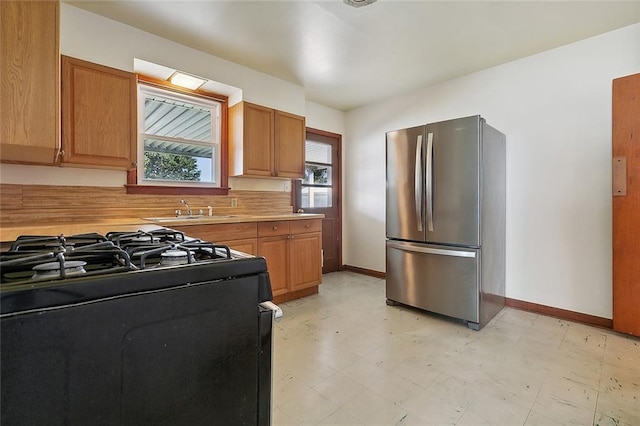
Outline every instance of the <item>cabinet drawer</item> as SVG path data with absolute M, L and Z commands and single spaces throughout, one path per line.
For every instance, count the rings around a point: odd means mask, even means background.
M 290 221 L 290 233 L 295 234 L 313 232 L 321 232 L 322 228 L 322 219 L 307 219 L 305 220 L 298 220 Z
M 256 237 L 256 222 L 245 222 L 243 223 L 215 224 L 193 225 L 185 225 L 173 227 L 175 229 L 180 230 L 190 237 L 198 238 L 212 242 L 244 239 Z
M 289 225 L 289 221 L 276 221 L 262 222 L 258 222 L 258 237 L 276 236 L 281 235 L 285 235 L 289 234 L 290 230 Z

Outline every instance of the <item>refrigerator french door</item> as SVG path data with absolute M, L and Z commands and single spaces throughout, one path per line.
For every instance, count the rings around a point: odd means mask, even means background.
M 479 115 L 388 132 L 386 136 L 387 184 L 386 232 L 387 236 L 386 285 L 388 302 L 405 304 L 466 321 L 470 328 L 477 329 L 483 326 L 500 310 L 504 303 L 505 136 L 487 124 Z

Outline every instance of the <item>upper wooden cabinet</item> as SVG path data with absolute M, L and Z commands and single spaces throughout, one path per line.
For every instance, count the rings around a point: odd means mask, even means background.
M 292 178 L 303 178 L 304 164 L 305 118 L 300 116 L 245 102 L 241 102 L 229 108 L 229 172 L 230 176 L 244 175 L 260 177 L 265 176 Z
M 62 56 L 62 162 L 66 164 L 123 169 L 127 170 L 135 167 L 137 148 L 137 80 L 135 74 L 73 58 Z
M 304 174 L 305 150 L 305 139 L 306 135 L 305 118 L 300 116 L 276 110 L 275 115 L 275 174 L 281 177 L 298 178 L 302 178 Z
M 0 74 L 0 159 L 4 161 L 43 164 L 54 164 L 60 144 L 60 135 L 59 112 L 60 106 L 59 85 L 60 81 L 59 50 L 59 1 L 0 1 L 0 37 L 2 70 Z

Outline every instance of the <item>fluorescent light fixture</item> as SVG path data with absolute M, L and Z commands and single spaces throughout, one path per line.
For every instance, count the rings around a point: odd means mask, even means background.
M 170 76 L 169 80 L 172 84 L 194 90 L 202 86 L 207 80 L 188 74 L 177 71 Z

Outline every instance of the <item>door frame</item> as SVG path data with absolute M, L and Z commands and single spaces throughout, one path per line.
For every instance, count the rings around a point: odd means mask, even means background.
M 333 177 L 334 184 L 333 188 L 336 192 L 336 200 L 337 218 L 336 222 L 337 254 L 338 270 L 341 271 L 345 269 L 342 260 L 342 218 L 343 214 L 342 209 L 342 157 L 341 153 L 342 147 L 342 135 L 335 133 L 318 129 L 307 127 L 305 134 L 305 143 L 308 134 L 326 137 L 335 140 L 335 146 L 338 163 L 337 167 L 333 167 L 334 172 Z M 291 201 L 294 212 L 297 212 L 297 206 L 300 205 L 299 195 L 301 186 L 301 179 L 295 180 L 291 193 Z

